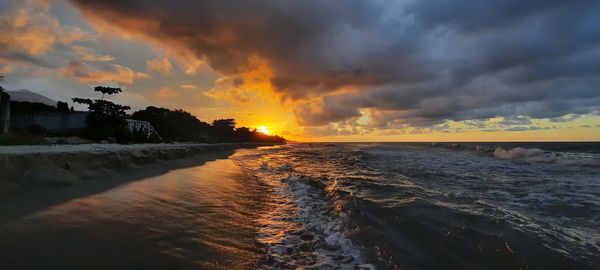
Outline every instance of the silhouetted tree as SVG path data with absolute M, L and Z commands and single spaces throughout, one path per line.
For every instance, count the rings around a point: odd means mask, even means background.
M 233 140 L 236 122 L 234 119 L 217 119 L 219 120 L 214 120 L 211 127 L 212 127 L 212 132 L 213 136 L 215 136 L 224 140 L 229 141 Z
M 258 132 L 255 128 L 252 132 L 252 137 L 251 141 L 258 142 L 264 142 L 283 143 L 287 141 L 282 137 L 275 135 L 268 135 L 261 132 Z
M 235 130 L 235 135 L 236 141 L 243 142 L 248 142 L 253 141 L 253 131 L 246 127 L 240 127 Z
M 181 110 L 171 110 L 164 108 L 159 108 L 152 106 L 150 106 L 143 110 L 137 111 L 132 114 L 132 119 L 147 121 L 151 123 L 154 128 L 163 139 L 169 141 L 189 141 L 204 142 L 208 141 L 210 126 L 209 124 L 201 121 L 188 112 Z
M 130 107 L 121 105 L 108 101 L 96 99 L 95 100 L 84 98 L 72 98 L 73 102 L 87 105 L 90 112 L 86 120 L 85 136 L 91 139 L 99 140 L 114 137 L 120 142 L 126 142 L 129 137 L 129 132 L 126 119 L 126 110 L 130 110 Z M 121 92 L 121 89 L 104 91 L 103 94 L 112 94 Z M 112 88 L 103 88 L 107 90 Z M 97 87 L 94 89 L 102 89 Z
M 63 102 L 59 101 L 58 100 L 56 108 L 58 110 L 56 111 L 68 113 L 69 111 L 68 103 L 67 102 Z
M 170 141 L 222 142 L 285 142 L 285 139 L 277 136 L 269 136 L 245 127 L 235 128 L 236 122 L 234 119 L 220 119 L 213 121 L 212 125 L 201 121 L 191 114 L 182 110 L 172 110 L 150 106 L 143 110 L 133 112 L 132 119 L 142 120 L 150 122 L 163 139 Z
M 100 86 L 96 86 L 94 89 L 94 91 L 103 93 L 102 94 L 102 100 L 104 99 L 104 95 L 106 94 L 109 95 L 116 94 L 122 92 L 121 88 L 117 88 Z

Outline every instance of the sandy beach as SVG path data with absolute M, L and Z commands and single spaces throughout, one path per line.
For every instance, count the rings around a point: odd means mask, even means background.
M 178 143 L 174 144 L 135 144 L 131 145 L 109 144 L 52 145 L 0 146 L 0 196 L 7 195 L 17 192 L 30 185 L 39 186 L 68 186 L 83 180 L 101 176 L 127 169 L 134 171 L 138 166 L 163 161 L 173 160 L 246 147 L 254 147 L 262 144 L 243 144 L 233 143 L 211 144 L 195 144 Z
M 262 255 L 255 239 L 257 229 L 253 221 L 264 206 L 266 191 L 252 179 L 244 178 L 240 168 L 227 158 L 235 151 L 212 148 L 213 152 L 170 161 L 158 160 L 152 163 L 138 166 L 135 170 L 125 169 L 90 178 L 84 182 L 69 186 L 49 189 L 29 189 L 21 194 L 0 199 L 0 260 L 7 269 L 225 269 L 257 269 L 261 264 Z

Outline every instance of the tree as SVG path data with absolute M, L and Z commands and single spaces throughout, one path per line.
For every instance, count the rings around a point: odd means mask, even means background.
M 130 107 L 117 104 L 102 99 L 72 98 L 73 102 L 87 105 L 90 112 L 86 120 L 85 136 L 91 139 L 98 140 L 106 139 L 110 137 L 116 138 L 118 142 L 126 142 L 129 138 L 129 132 L 126 119 L 126 110 L 130 110 Z M 113 89 L 104 91 L 103 94 L 113 94 L 121 92 L 121 89 L 104 88 L 99 86 L 94 89 Z
M 102 94 L 102 100 L 104 99 L 104 95 L 106 94 L 109 95 L 116 94 L 122 92 L 121 88 L 117 88 L 100 86 L 96 86 L 94 89 L 94 91 L 103 93 Z
M 190 113 L 180 109 L 174 110 L 150 106 L 143 110 L 137 111 L 132 114 L 132 119 L 147 121 L 151 123 L 154 128 L 164 140 L 170 141 L 220 142 L 285 142 L 285 139 L 278 136 L 270 136 L 245 127 L 236 128 L 236 121 L 233 119 L 220 119 L 213 121 L 211 125 L 198 119 Z
M 198 119 L 193 115 L 188 112 L 179 109 L 177 110 L 172 110 L 164 108 L 159 108 L 152 106 L 150 106 L 143 110 L 137 111 L 132 114 L 132 119 L 147 121 L 151 123 L 154 128 L 163 139 L 169 141 L 189 141 L 204 142 L 208 140 L 208 136 L 211 128 L 209 124 Z
M 67 113 L 69 112 L 68 102 L 64 102 L 58 101 L 56 107 L 57 111 Z
M 219 120 L 214 120 L 211 127 L 212 127 L 212 131 L 214 135 L 214 136 L 227 140 L 232 140 L 234 136 L 235 127 L 237 122 L 233 119 L 217 119 Z
M 249 128 L 245 127 L 240 127 L 235 130 L 235 135 L 236 141 L 245 142 L 249 142 L 253 140 L 253 133 L 257 131 L 251 131 Z

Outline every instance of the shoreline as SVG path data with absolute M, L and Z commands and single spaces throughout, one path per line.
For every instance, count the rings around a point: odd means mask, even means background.
M 133 170 L 124 170 L 64 188 L 46 189 L 31 189 L 25 194 L 0 200 L 0 259 L 7 268 L 26 269 L 83 269 L 92 265 L 94 269 L 129 269 L 133 268 L 154 269 L 264 269 L 264 248 L 255 240 L 258 230 L 257 221 L 267 209 L 269 198 L 268 188 L 259 180 L 245 172 L 230 156 L 238 154 L 237 150 L 226 150 L 192 157 L 143 165 Z M 238 152 L 249 153 L 256 151 L 242 149 Z
M 16 194 L 31 187 L 57 187 L 74 185 L 87 179 L 98 178 L 104 176 L 109 176 L 123 170 L 134 171 L 141 166 L 145 166 L 162 161 L 169 161 L 206 155 L 212 153 L 231 151 L 235 149 L 274 145 L 274 143 L 230 143 L 208 144 L 136 144 L 130 145 L 108 144 L 52 145 L 40 145 L 10 146 L 0 147 L 0 198 Z

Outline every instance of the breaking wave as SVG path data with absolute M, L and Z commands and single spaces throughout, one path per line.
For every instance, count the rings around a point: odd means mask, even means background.
M 557 154 L 551 152 L 547 152 L 537 148 L 526 149 L 526 148 L 517 147 L 509 150 L 507 150 L 500 148 L 496 148 L 493 153 L 494 156 L 498 158 L 503 159 L 522 161 L 552 163 L 559 161 Z
M 294 166 L 279 159 L 262 158 L 257 162 L 251 156 L 239 163 L 254 174 L 261 181 L 267 185 L 272 193 L 268 211 L 259 220 L 260 228 L 257 237 L 258 242 L 266 246 L 267 252 L 265 259 L 269 269 L 366 269 L 376 269 L 371 265 L 365 263 L 360 250 L 347 236 L 347 226 L 350 213 L 338 208 L 331 204 L 327 193 L 332 190 L 323 187 L 321 182 L 294 170 Z
M 595 167 L 600 166 L 600 150 L 598 145 L 589 143 L 494 143 L 433 143 L 429 146 L 438 147 L 459 151 L 470 151 L 476 153 L 485 155 L 489 154 L 494 157 L 500 159 L 520 162 L 533 163 L 542 163 L 562 165 L 588 166 Z
M 596 269 L 600 262 L 600 237 L 596 229 L 600 223 L 597 176 L 600 152 L 570 152 L 568 145 L 560 145 L 564 150 L 551 149 L 534 144 L 483 143 L 439 144 L 440 148 L 408 143 L 404 144 L 300 144 L 265 148 L 236 157 L 238 165 L 268 187 L 267 211 L 261 215 L 256 240 L 264 246 L 266 267 L 270 269 L 389 269 L 570 269 Z M 568 167 L 560 164 L 577 164 Z

